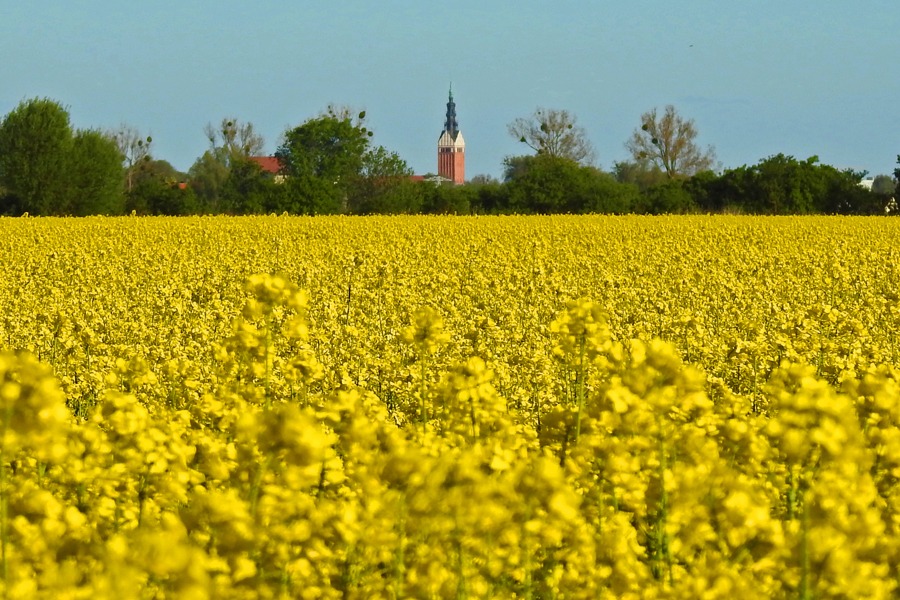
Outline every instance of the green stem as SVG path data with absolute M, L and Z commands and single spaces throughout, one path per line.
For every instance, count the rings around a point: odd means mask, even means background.
M 13 415 L 13 405 L 9 403 L 3 415 L 2 428 L 0 432 L 0 569 L 7 594 L 9 589 L 8 554 L 8 516 L 9 508 L 8 485 L 8 476 L 4 443 L 6 439 L 6 435 Z
M 800 600 L 809 600 L 813 597 L 810 588 L 810 563 L 809 540 L 810 519 L 808 502 L 804 501 L 801 510 L 801 565 Z
M 351 308 L 352 292 L 353 275 L 355 271 L 355 268 L 350 271 L 348 282 L 345 315 L 344 322 L 346 327 L 349 323 L 350 312 Z
M 267 411 L 270 407 L 270 383 L 269 360 L 271 337 L 271 317 L 267 314 L 265 325 L 265 343 L 264 350 L 265 372 L 264 390 L 265 394 L 265 400 L 264 407 Z
M 406 538 L 406 512 L 405 497 L 401 495 L 398 523 L 399 531 L 394 570 L 395 587 L 394 598 L 400 599 L 404 597 L 405 565 L 404 543 Z
M 575 438 L 576 444 L 579 438 L 582 416 L 584 410 L 585 400 L 585 374 L 584 361 L 586 349 L 586 340 L 583 334 L 580 339 L 579 357 L 576 386 L 576 391 L 578 406 L 578 411 L 576 419 Z
M 529 545 L 529 536 L 525 525 L 531 518 L 531 507 L 527 506 L 525 518 L 522 523 L 522 562 L 524 570 L 524 579 L 523 583 L 524 587 L 524 599 L 529 600 L 533 598 L 533 584 L 531 556 Z
M 142 523 L 143 513 L 145 503 L 146 483 L 146 478 L 144 474 L 141 474 L 139 478 L 138 493 L 138 514 L 137 518 L 139 528 Z
M 258 502 L 262 480 L 271 463 L 273 458 L 272 455 L 267 455 L 264 461 L 260 465 L 255 475 L 253 483 L 250 491 L 250 495 L 249 499 L 251 516 L 255 519 L 257 510 Z
M 798 491 L 795 479 L 793 466 L 790 466 L 788 472 L 788 480 L 787 503 L 787 521 L 793 521 L 795 514 L 795 507 Z
M 668 536 L 666 531 L 668 511 L 668 498 L 665 483 L 665 474 L 668 467 L 662 420 L 657 416 L 659 456 L 658 474 L 660 489 L 660 497 L 656 522 L 656 555 L 655 562 L 661 579 L 663 578 L 660 563 L 664 563 L 667 577 L 669 584 L 673 585 L 672 561 L 668 541 Z
M 420 372 L 421 376 L 420 387 L 421 417 L 423 435 L 425 434 L 428 417 L 426 399 L 426 386 L 425 382 L 426 370 L 426 356 L 423 352 L 420 358 Z
M 459 537 L 459 533 L 457 530 L 455 543 L 457 552 L 457 563 L 456 567 L 457 573 L 457 581 L 456 600 L 462 600 L 468 598 L 468 593 L 466 583 L 464 568 L 464 555 L 462 545 Z
M 9 590 L 8 567 L 8 529 L 7 525 L 8 519 L 8 505 L 7 472 L 5 456 L 1 447 L 0 450 L 0 564 L 0 569 L 2 569 L 2 575 L 6 590 Z

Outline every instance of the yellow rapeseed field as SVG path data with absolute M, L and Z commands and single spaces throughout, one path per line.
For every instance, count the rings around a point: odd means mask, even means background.
M 271 217 L 0 219 L 0 598 L 212 598 L 891 598 L 900 588 L 900 219 L 697 217 L 435 217 L 305 218 Z

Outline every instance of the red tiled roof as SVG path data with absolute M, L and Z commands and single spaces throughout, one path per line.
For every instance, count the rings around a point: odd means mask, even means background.
M 424 181 L 425 180 L 425 176 L 421 175 L 413 175 L 409 177 L 410 180 L 416 182 Z
M 249 157 L 250 160 L 259 164 L 263 171 L 266 172 L 276 174 L 280 172 L 280 163 L 277 157 L 271 156 L 255 156 L 253 157 Z

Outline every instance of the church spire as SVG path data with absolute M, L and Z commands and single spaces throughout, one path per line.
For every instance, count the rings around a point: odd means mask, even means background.
M 451 83 L 444 127 L 438 142 L 438 175 L 443 178 L 455 184 L 462 184 L 465 180 L 465 142 L 462 134 L 459 130 L 457 121 L 455 103 L 453 99 L 452 85 Z
M 458 131 L 458 125 L 456 115 L 455 103 L 453 99 L 452 88 L 452 84 L 451 82 L 449 93 L 449 99 L 447 105 L 446 119 L 444 129 L 452 138 L 456 138 Z

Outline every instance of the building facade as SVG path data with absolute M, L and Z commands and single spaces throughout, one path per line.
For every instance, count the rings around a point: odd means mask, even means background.
M 458 127 L 455 105 L 451 88 L 449 94 L 449 100 L 447 104 L 446 121 L 438 142 L 438 175 L 454 184 L 461 184 L 465 182 L 465 141 Z

